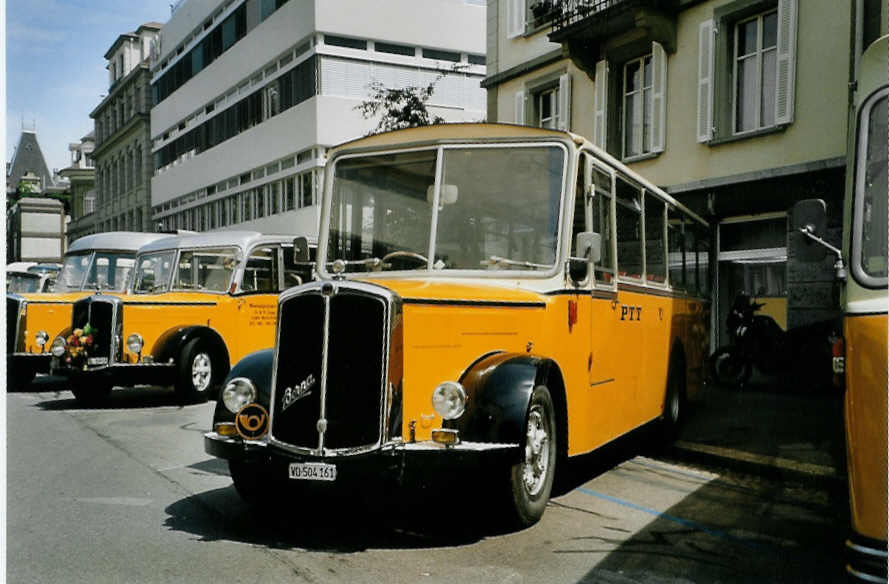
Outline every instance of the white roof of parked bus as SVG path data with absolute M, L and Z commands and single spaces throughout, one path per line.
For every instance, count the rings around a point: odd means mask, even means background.
M 145 244 L 157 240 L 171 237 L 170 233 L 121 232 L 104 232 L 85 236 L 77 239 L 69 247 L 66 253 L 74 253 L 89 250 L 128 251 L 135 253 Z
M 230 231 L 216 231 L 174 236 L 146 244 L 139 250 L 139 254 L 178 249 L 215 248 L 236 246 L 244 250 L 248 250 L 257 244 L 291 243 L 297 235 L 291 234 L 265 235 L 255 231 L 246 231 L 232 230 Z M 309 243 L 315 243 L 311 239 Z
M 599 158 L 643 187 L 656 192 L 673 206 L 682 209 L 706 226 L 706 221 L 660 188 L 582 136 L 566 131 L 499 123 L 446 123 L 381 133 L 343 143 L 331 149 L 329 159 L 344 152 L 359 153 L 367 149 L 378 150 L 384 147 L 419 147 L 436 143 L 487 142 L 554 139 L 573 143 L 576 147 L 591 150 Z

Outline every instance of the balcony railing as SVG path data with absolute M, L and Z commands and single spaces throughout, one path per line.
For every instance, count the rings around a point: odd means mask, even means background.
M 594 17 L 598 19 L 608 19 L 629 10 L 642 8 L 675 9 L 677 4 L 676 0 L 540 0 L 538 4 L 550 5 L 549 18 L 552 22 L 553 32 L 558 33 Z

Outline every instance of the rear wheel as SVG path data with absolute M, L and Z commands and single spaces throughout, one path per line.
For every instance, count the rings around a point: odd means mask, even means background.
M 180 357 L 177 383 L 175 388 L 180 397 L 187 402 L 204 401 L 214 396 L 222 377 L 222 369 L 221 360 L 209 344 L 202 339 L 193 339 L 186 344 Z
M 685 412 L 686 394 L 685 364 L 680 352 L 680 356 L 672 356 L 670 363 L 668 373 L 663 413 L 661 420 L 663 443 L 671 442 L 677 438 L 680 427 L 684 420 Z
M 522 460 L 509 468 L 510 504 L 508 510 L 510 522 L 520 527 L 527 527 L 534 524 L 542 517 L 552 489 L 557 457 L 557 432 L 553 402 L 547 387 L 541 385 L 536 387 L 532 393 L 525 422 L 524 452 Z
M 711 355 L 710 360 L 711 376 L 719 384 L 730 387 L 739 388 L 743 386 L 750 378 L 752 371 L 752 367 L 748 360 L 739 355 L 735 347 L 731 346 L 726 346 L 718 349 Z

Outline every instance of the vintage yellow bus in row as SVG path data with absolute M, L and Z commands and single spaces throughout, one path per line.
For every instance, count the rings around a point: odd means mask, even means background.
M 889 36 L 882 36 L 866 50 L 861 59 L 854 106 L 854 131 L 851 131 L 844 202 L 842 251 L 825 245 L 822 239 L 825 209 L 823 201 L 804 201 L 794 209 L 794 225 L 815 240 L 795 250 L 806 260 L 821 260 L 829 247 L 837 256 L 841 288 L 841 303 L 844 314 L 843 336 L 835 347 L 834 371 L 845 384 L 844 409 L 852 533 L 847 542 L 847 571 L 853 578 L 865 582 L 887 582 L 887 495 L 887 474 L 887 415 L 889 388 L 889 341 L 889 290 L 887 286 L 889 255 L 889 186 L 887 179 L 889 120 Z
M 313 480 L 362 485 L 441 467 L 497 469 L 498 498 L 511 522 L 530 526 L 543 514 L 557 470 L 567 458 L 589 452 L 634 429 L 660 418 L 668 430 L 680 423 L 686 400 L 700 387 L 710 325 L 709 286 L 711 236 L 706 222 L 649 182 L 580 136 L 558 131 L 497 124 L 448 124 L 371 136 L 333 149 L 327 166 L 317 263 L 320 280 L 291 289 L 280 295 L 275 348 L 247 356 L 232 371 L 220 395 L 204 447 L 211 454 L 228 460 L 235 487 L 246 499 L 268 498 L 272 483 L 285 483 L 293 491 Z
M 49 342 L 70 325 L 72 303 L 96 291 L 112 293 L 124 293 L 131 279 L 136 254 L 142 245 L 171 236 L 163 233 L 109 232 L 85 236 L 74 241 L 66 252 L 61 270 L 57 278 L 53 293 L 29 294 L 7 294 L 7 388 L 21 389 L 27 386 L 37 373 L 48 373 L 50 365 Z
M 171 385 L 185 402 L 213 397 L 231 365 L 246 354 L 273 345 L 278 292 L 312 278 L 312 266 L 308 260 L 309 245 L 303 237 L 295 245 L 302 245 L 306 260 L 297 263 L 294 252 L 295 239 L 288 235 L 265 235 L 250 231 L 227 231 L 169 237 L 144 245 L 136 259 L 131 295 L 97 293 L 74 302 L 67 331 L 53 340 L 50 351 L 53 356 L 52 373 L 68 377 L 76 399 L 90 404 L 105 401 L 114 386 Z

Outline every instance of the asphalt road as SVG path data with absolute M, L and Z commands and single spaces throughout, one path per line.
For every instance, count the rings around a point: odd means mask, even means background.
M 330 496 L 320 492 L 301 497 L 279 497 L 261 511 L 245 506 L 233 489 L 226 465 L 203 452 L 202 433 L 209 428 L 212 404 L 178 406 L 171 392 L 160 389 L 115 390 L 108 407 L 83 409 L 65 389 L 42 379 L 29 392 L 7 394 L 7 581 L 11 583 L 226 582 L 520 583 L 543 582 L 587 583 L 843 582 L 842 547 L 846 521 L 846 491 L 818 483 L 778 481 L 756 476 L 685 466 L 648 451 L 643 433 L 571 464 L 567 480 L 538 525 L 522 531 L 504 531 L 493 525 L 486 505 L 477 501 L 474 477 L 444 489 L 380 497 L 356 491 Z

